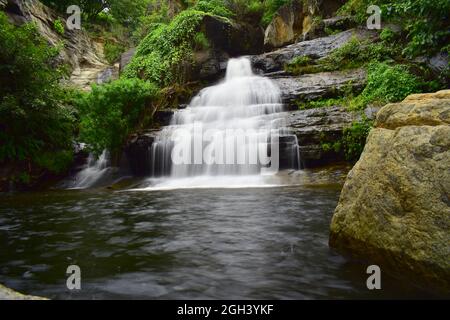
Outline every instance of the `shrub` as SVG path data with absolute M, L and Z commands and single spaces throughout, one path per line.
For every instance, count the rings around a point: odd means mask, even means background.
M 420 80 L 415 76 L 411 74 L 405 66 L 401 65 L 396 65 L 392 66 L 386 63 L 373 63 L 368 66 L 368 81 L 366 86 L 362 93 L 352 102 L 351 107 L 353 109 L 360 109 L 365 108 L 368 103 L 372 103 L 374 102 L 382 105 L 387 103 L 400 101 L 410 94 L 420 92 Z
M 196 5 L 192 6 L 194 10 L 200 11 L 223 17 L 230 18 L 232 18 L 236 15 L 231 11 L 223 0 L 199 0 Z
M 384 22 L 389 20 L 400 23 L 407 34 L 408 43 L 403 52 L 407 55 L 411 57 L 427 53 L 429 54 L 448 44 L 450 35 L 449 26 L 450 1 L 446 0 L 405 0 L 401 1 L 393 0 L 350 0 L 341 8 L 339 14 L 350 14 L 355 15 L 357 20 L 361 23 L 365 23 L 368 16 L 366 12 L 367 7 L 371 5 L 377 5 L 381 7 L 382 11 L 382 18 Z
M 148 80 L 162 86 L 174 83 L 181 83 L 184 79 L 183 64 L 192 59 L 192 54 L 195 43 L 195 34 L 199 31 L 198 28 L 206 13 L 190 9 L 182 12 L 171 21 L 170 24 L 161 24 L 148 34 L 138 47 L 135 56 L 125 70 L 124 75 L 129 78 L 137 77 Z
M 19 165 L 22 161 L 27 163 L 29 167 L 36 164 L 46 167 L 46 163 L 37 161 L 44 154 L 56 154 L 72 149 L 71 140 L 75 121 L 74 110 L 63 104 L 65 92 L 58 83 L 62 74 L 60 70 L 53 65 L 59 50 L 48 46 L 47 42 L 40 36 L 35 24 L 26 24 L 20 27 L 16 27 L 9 23 L 5 14 L 0 12 L 0 73 L 0 162 L 14 162 Z M 46 168 L 52 170 L 54 166 L 50 165 Z
M 80 140 L 88 144 L 91 150 L 99 155 L 104 149 L 114 152 L 118 151 L 128 136 L 139 124 L 144 122 L 148 112 L 152 111 L 149 107 L 151 101 L 157 97 L 158 92 L 158 88 L 150 83 L 136 79 L 120 79 L 102 86 L 93 86 L 92 91 L 79 98 L 78 105 L 82 115 L 80 129 Z

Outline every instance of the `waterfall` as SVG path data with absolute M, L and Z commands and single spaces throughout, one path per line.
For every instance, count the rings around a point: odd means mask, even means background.
M 85 168 L 79 172 L 69 184 L 68 187 L 70 189 L 85 189 L 90 188 L 96 186 L 100 182 L 107 176 L 111 169 L 109 166 L 110 160 L 109 152 L 105 149 L 98 159 L 92 154 L 89 155 Z
M 284 116 L 280 90 L 271 80 L 253 73 L 250 60 L 246 58 L 229 60 L 225 79 L 216 85 L 204 89 L 193 99 L 188 107 L 175 113 L 170 124 L 161 131 L 152 146 L 150 152 L 152 177 L 159 177 L 158 186 L 193 187 L 250 185 L 262 183 L 262 176 L 273 174 L 278 171 L 278 151 L 285 152 L 282 147 L 284 137 L 297 140 L 284 126 Z M 290 149 L 288 157 L 292 163 L 298 163 L 298 148 Z M 288 165 L 296 169 L 299 165 Z

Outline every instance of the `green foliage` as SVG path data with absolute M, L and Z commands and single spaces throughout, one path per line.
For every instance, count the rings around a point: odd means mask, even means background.
M 125 50 L 125 48 L 123 44 L 112 41 L 106 41 L 104 47 L 104 54 L 107 61 L 111 64 L 115 63 L 116 62 L 120 59 L 121 55 Z
M 396 38 L 397 37 L 396 33 L 389 28 L 390 27 L 385 27 L 380 34 L 380 39 L 385 42 L 393 42 Z
M 362 41 L 355 37 L 353 37 L 350 41 L 341 47 L 335 50 L 327 57 L 320 61 L 320 71 L 332 71 L 340 69 L 351 69 L 360 67 L 372 61 L 382 61 L 390 59 L 394 57 L 398 54 L 398 50 L 396 46 L 391 46 L 386 43 L 371 43 L 366 41 Z
M 365 144 L 369 133 L 373 125 L 373 122 L 364 118 L 362 121 L 357 121 L 353 122 L 351 126 L 344 129 L 341 144 L 346 160 L 351 161 L 357 161 L 364 149 Z
M 377 5 L 381 7 L 382 11 L 382 18 L 383 22 L 392 21 L 400 23 L 407 34 L 408 43 L 404 50 L 404 54 L 410 57 L 416 56 L 422 54 L 430 54 L 437 51 L 449 42 L 450 32 L 449 25 L 450 1 L 446 0 L 404 0 L 400 1 L 394 0 L 349 0 L 340 10 L 340 14 L 354 14 L 360 23 L 364 23 L 368 17 L 366 10 L 369 5 Z
M 157 97 L 158 91 L 157 87 L 147 82 L 137 79 L 120 79 L 102 86 L 93 86 L 92 91 L 79 98 L 78 105 L 81 114 L 80 137 L 81 141 L 86 142 L 94 153 L 99 154 L 105 149 L 114 152 L 118 151 L 124 143 L 126 139 L 145 118 L 146 112 L 151 112 L 150 102 Z
M 16 27 L 10 24 L 5 14 L 0 12 L 0 72 L 0 162 L 26 162 L 33 165 L 45 152 L 54 154 L 64 151 L 71 150 L 71 140 L 75 117 L 74 109 L 63 105 L 65 91 L 59 86 L 59 80 L 62 74 L 54 65 L 54 60 L 58 54 L 58 50 L 48 46 L 47 42 L 40 36 L 35 25 L 31 24 L 26 24 L 20 27 Z M 51 166 L 47 169 L 55 169 Z M 41 165 L 45 166 L 44 161 Z
M 199 25 L 203 18 L 207 13 L 190 9 L 182 12 L 177 16 L 168 24 L 161 24 L 148 34 L 148 35 L 139 45 L 135 56 L 125 70 L 124 75 L 129 78 L 137 77 L 148 80 L 162 86 L 168 85 L 174 83 L 181 83 L 184 79 L 183 66 L 183 62 L 191 60 L 192 56 L 192 51 L 195 45 L 195 35 L 197 34 Z
M 353 109 L 364 109 L 368 103 L 376 103 L 382 105 L 392 102 L 397 102 L 402 100 L 412 93 L 420 92 L 421 86 L 420 79 L 410 73 L 406 67 L 402 65 L 396 65 L 392 66 L 386 63 L 371 63 L 368 68 L 368 81 L 366 86 L 362 93 L 356 98 L 352 102 L 350 106 Z
M 60 19 L 58 19 L 54 21 L 54 26 L 53 26 L 56 32 L 61 35 L 64 35 L 65 31 L 64 24 Z
M 332 71 L 359 68 L 371 62 L 390 60 L 400 55 L 398 46 L 394 44 L 389 44 L 385 42 L 375 43 L 371 43 L 367 41 L 362 41 L 355 37 L 354 37 L 341 47 L 334 50 L 331 54 L 317 62 L 315 62 L 307 57 L 296 57 L 289 63 L 285 65 L 285 71 L 295 75 L 314 73 L 328 71 Z
M 109 14 L 115 18 L 119 23 L 128 25 L 134 28 L 138 21 L 139 17 L 144 15 L 149 4 L 151 0 L 105 0 L 106 4 L 109 9 Z
M 229 8 L 225 2 L 226 1 L 220 0 L 200 0 L 193 6 L 193 10 L 201 11 L 203 12 L 212 14 L 218 16 L 229 18 L 233 18 L 235 15 Z

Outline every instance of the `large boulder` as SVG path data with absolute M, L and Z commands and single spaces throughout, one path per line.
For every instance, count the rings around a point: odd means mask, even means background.
M 344 2 L 345 1 L 340 0 L 294 0 L 279 8 L 265 32 L 264 44 L 267 49 L 279 48 L 285 45 L 293 43 L 303 35 L 310 31 L 313 26 L 313 21 L 315 16 L 320 16 L 324 18 L 331 17 Z
M 411 95 L 401 103 L 387 105 L 379 111 L 374 129 L 370 132 L 365 149 L 359 161 L 349 174 L 331 223 L 330 246 L 369 260 L 382 266 L 383 270 L 411 278 L 416 283 L 443 289 L 448 291 L 450 287 L 450 89 L 432 94 Z

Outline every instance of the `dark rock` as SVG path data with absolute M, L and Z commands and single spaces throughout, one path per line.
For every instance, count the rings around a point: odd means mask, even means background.
M 351 40 L 353 36 L 362 39 L 374 40 L 378 38 L 378 33 L 362 28 L 358 28 L 349 30 L 333 35 L 308 41 L 297 43 L 272 52 L 250 57 L 255 70 L 264 73 L 273 72 L 282 70 L 285 64 L 289 62 L 294 58 L 298 56 L 307 56 L 313 59 L 318 59 L 326 57 L 328 55 L 334 50 L 341 47 Z
M 153 118 L 154 122 L 155 121 L 160 125 L 165 126 L 169 125 L 172 118 L 175 112 L 173 109 L 164 109 L 160 110 L 157 110 L 154 115 Z
M 362 89 L 366 82 L 366 73 L 364 69 L 356 69 L 352 70 L 331 72 L 327 72 L 312 74 L 308 74 L 296 77 L 288 76 L 284 76 L 272 78 L 281 90 L 283 102 L 289 109 L 298 109 L 297 102 L 302 101 L 315 100 L 321 98 L 329 98 L 338 96 L 343 93 L 344 88 L 346 91 L 350 85 L 353 91 L 356 92 Z
M 204 32 L 210 43 L 213 49 L 222 51 L 233 57 L 244 55 L 257 54 L 263 52 L 263 44 L 264 38 L 262 29 L 254 27 L 245 23 L 240 23 L 217 17 L 207 15 L 204 17 L 200 27 L 200 30 Z
M 132 138 L 129 142 L 124 149 L 125 154 L 127 158 L 131 173 L 135 176 L 149 176 L 151 173 L 151 147 L 154 142 L 158 131 L 152 131 L 141 135 L 137 135 Z
M 322 143 L 333 143 L 339 141 L 342 137 L 343 129 L 348 126 L 360 117 L 357 113 L 350 112 L 341 107 L 323 107 L 322 108 L 305 110 L 301 110 L 290 112 L 286 119 L 287 125 L 297 137 L 299 147 L 300 159 L 303 167 L 309 168 L 344 160 L 341 154 L 332 152 L 325 152 L 322 147 Z

